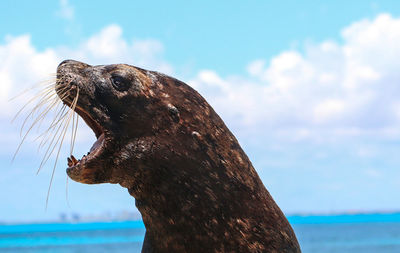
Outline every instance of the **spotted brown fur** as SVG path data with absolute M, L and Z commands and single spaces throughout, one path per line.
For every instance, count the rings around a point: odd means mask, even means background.
M 301 252 L 296 237 L 289 223 L 264 186 L 248 158 L 231 132 L 206 100 L 193 89 L 177 79 L 158 73 L 127 65 L 90 66 L 76 61 L 64 61 L 58 68 L 58 78 L 63 81 L 63 86 L 72 84 L 79 87 L 83 97 L 77 105 L 92 117 L 84 120 L 101 129 L 99 134 L 104 137 L 88 161 L 67 170 L 70 177 L 76 181 L 86 183 L 117 183 L 126 188 L 135 199 L 137 208 L 141 212 L 146 231 L 142 252 L 275 252 L 280 253 Z M 113 81 L 114 75 L 120 75 L 119 79 L 132 86 L 127 90 L 119 91 L 114 88 L 118 83 Z

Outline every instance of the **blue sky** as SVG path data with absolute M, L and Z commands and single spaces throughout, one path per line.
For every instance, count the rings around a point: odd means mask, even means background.
M 41 157 L 36 151 L 37 143 L 27 142 L 14 163 L 9 162 L 18 143 L 18 122 L 12 126 L 9 122 L 21 101 L 9 103 L 9 98 L 29 86 L 47 77 L 62 59 L 71 58 L 85 61 L 91 64 L 127 63 L 167 73 L 180 78 L 194 87 L 211 103 L 237 137 L 258 171 L 264 183 L 284 212 L 326 212 L 392 210 L 400 209 L 397 197 L 400 192 L 400 99 L 398 99 L 400 78 L 397 68 L 400 62 L 400 3 L 396 1 L 328 1 L 317 3 L 313 1 L 204 1 L 194 3 L 187 1 L 147 3 L 135 1 L 96 1 L 95 5 L 86 1 L 3 1 L 0 10 L 0 103 L 5 109 L 0 115 L 3 146 L 0 150 L 1 187 L 0 200 L 4 204 L 0 214 L 0 220 L 13 221 L 47 220 L 56 218 L 61 212 L 94 215 L 135 209 L 133 200 L 124 189 L 116 185 L 100 185 L 90 186 L 69 182 L 70 208 L 65 201 L 65 159 L 67 151 L 62 154 L 56 172 L 48 209 L 44 211 L 46 194 L 52 166 L 47 166 L 37 177 L 35 173 Z M 95 140 L 89 130 L 81 125 L 76 157 L 86 152 Z

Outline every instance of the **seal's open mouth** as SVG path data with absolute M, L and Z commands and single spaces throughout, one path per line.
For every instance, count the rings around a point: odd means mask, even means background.
M 77 104 L 73 105 L 72 99 L 68 97 L 61 100 L 74 110 L 85 122 L 92 130 L 94 132 L 97 139 L 90 149 L 90 151 L 80 159 L 76 159 L 73 155 L 67 158 L 68 163 L 68 167 L 66 171 L 69 177 L 74 180 L 79 182 L 86 183 L 98 183 L 87 179 L 93 178 L 95 173 L 96 168 L 100 161 L 100 155 L 104 152 L 106 144 L 105 132 L 103 127 L 100 124 L 95 118 L 90 115 L 90 113 Z M 73 86 L 70 90 L 75 90 Z
M 75 110 L 84 120 L 87 124 L 94 132 L 97 139 L 91 148 L 89 152 L 80 159 L 76 159 L 72 154 L 68 159 L 68 165 L 67 172 L 70 177 L 77 174 L 77 170 L 82 167 L 87 163 L 97 158 L 102 151 L 104 147 L 105 138 L 104 137 L 104 132 L 100 124 L 95 121 L 85 110 L 76 105 Z

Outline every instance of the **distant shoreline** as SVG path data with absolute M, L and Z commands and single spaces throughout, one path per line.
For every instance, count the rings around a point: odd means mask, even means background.
M 352 212 L 330 213 L 294 213 L 285 215 L 291 224 L 320 224 L 343 223 L 358 223 L 381 222 L 400 222 L 400 211 L 386 211 L 384 212 Z M 113 223 L 117 224 L 130 223 L 140 223 L 143 221 L 139 218 L 133 219 L 106 219 L 93 216 L 94 217 L 87 217 L 77 220 L 58 220 L 38 221 L 16 222 L 0 222 L 0 226 L 18 226 L 33 225 L 31 226 L 40 225 L 66 225 L 93 224 L 108 224 Z
M 358 212 L 359 213 L 354 213 L 320 214 L 316 215 L 304 214 L 291 215 L 287 216 L 288 219 L 291 224 L 326 224 L 349 223 L 368 223 L 391 222 L 400 222 L 400 212 L 387 212 L 383 213 L 375 212 L 370 212 L 366 213 Z
M 288 217 L 289 216 L 332 216 L 351 215 L 373 215 L 378 214 L 382 215 L 391 214 L 400 214 L 400 210 L 373 210 L 369 211 L 359 210 L 346 210 L 342 211 L 322 212 L 294 212 L 290 213 L 290 212 L 284 214 Z

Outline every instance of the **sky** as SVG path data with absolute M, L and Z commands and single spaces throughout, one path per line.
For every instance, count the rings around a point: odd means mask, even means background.
M 2 1 L 0 5 L 0 73 L 0 134 L 2 142 L 0 149 L 0 222 L 24 222 L 57 219 L 61 213 L 91 215 L 136 211 L 133 198 L 119 185 L 85 185 L 66 180 L 65 167 L 68 148 L 62 150 L 55 172 L 47 209 L 45 210 L 47 193 L 55 157 L 36 175 L 43 153 L 37 151 L 39 143 L 29 136 L 13 162 L 12 157 L 21 139 L 19 130 L 24 121 L 21 116 L 11 125 L 11 119 L 30 97 L 11 98 L 26 88 L 48 78 L 63 59 L 74 59 L 93 64 L 125 63 L 166 73 L 182 80 L 198 90 L 214 108 L 237 138 L 258 172 L 264 184 L 285 213 L 321 213 L 391 211 L 400 210 L 398 198 L 400 191 L 400 71 L 400 2 L 396 1 L 282 1 L 154 1 L 147 3 L 140 1 L 81 1 L 64 0 L 60 1 Z M 94 135 L 84 124 L 80 124 L 74 156 L 81 157 L 95 141 Z

